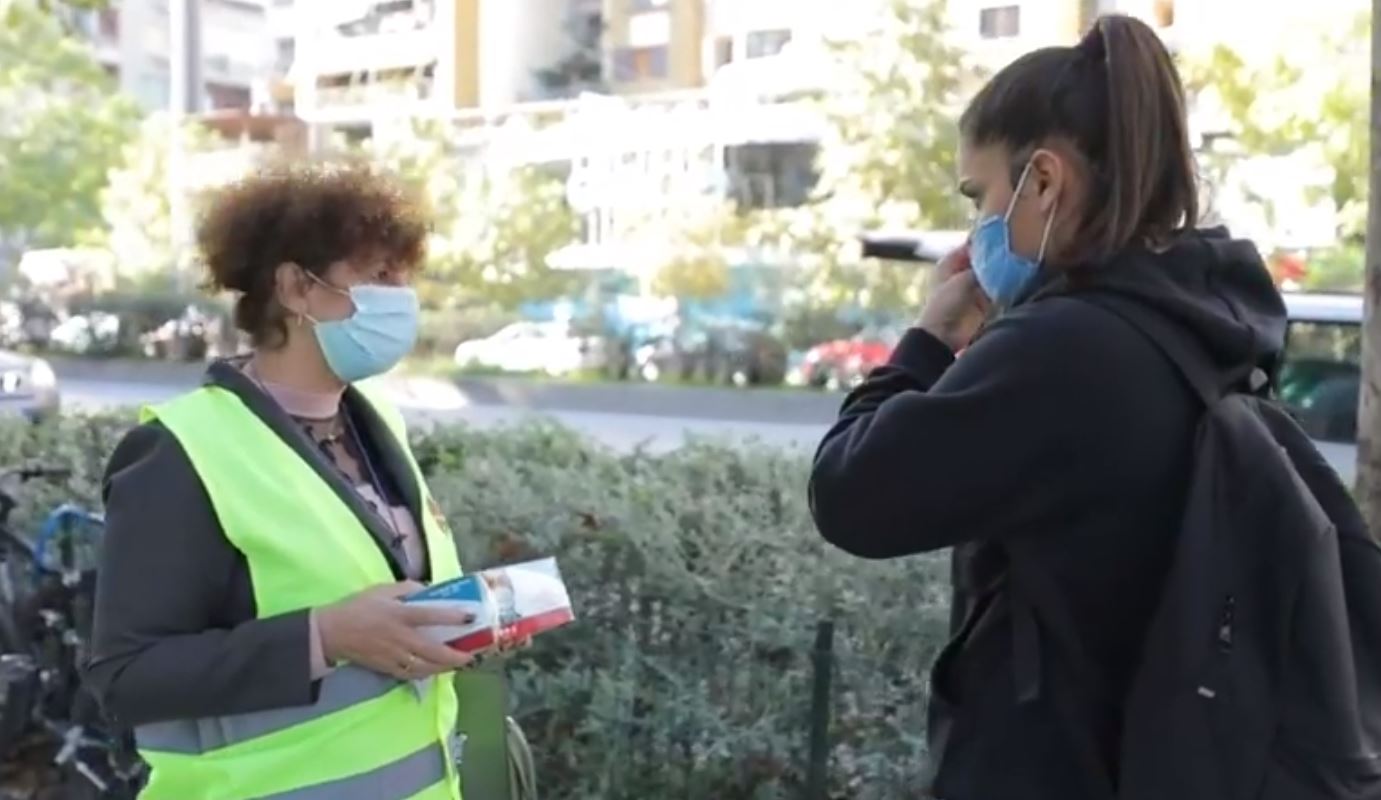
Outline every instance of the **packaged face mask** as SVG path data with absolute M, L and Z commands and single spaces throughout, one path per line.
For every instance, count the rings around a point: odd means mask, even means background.
M 568 593 L 554 558 L 489 569 L 431 586 L 404 599 L 410 603 L 419 603 L 459 609 L 471 613 L 473 621 L 466 626 L 437 626 L 420 629 L 425 635 L 464 653 L 481 654 L 518 643 L 537 634 L 573 622 L 574 616 Z

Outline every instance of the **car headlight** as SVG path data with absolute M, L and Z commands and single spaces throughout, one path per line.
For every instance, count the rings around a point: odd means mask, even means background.
M 34 359 L 30 368 L 30 381 L 33 386 L 40 389 L 49 389 L 55 387 L 57 382 L 56 374 L 48 362 L 42 359 Z

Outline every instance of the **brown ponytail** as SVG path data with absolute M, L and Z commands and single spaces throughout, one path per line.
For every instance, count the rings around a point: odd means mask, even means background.
M 1089 260 L 1103 260 L 1132 243 L 1161 244 L 1181 228 L 1192 227 L 1198 223 L 1197 174 L 1189 140 L 1183 86 L 1172 59 L 1156 33 L 1141 21 L 1120 14 L 1101 17 L 1076 47 L 1043 48 L 1021 57 L 998 73 L 976 96 L 960 120 L 962 134 L 972 144 L 1002 143 L 1013 153 L 1026 153 L 1051 138 L 1065 138 L 1075 145 L 1090 166 L 1089 197 L 1080 237 Z

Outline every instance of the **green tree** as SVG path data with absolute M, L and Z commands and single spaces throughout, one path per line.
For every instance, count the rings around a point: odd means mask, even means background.
M 101 226 L 87 237 L 87 243 L 104 247 L 114 254 L 120 277 L 138 281 L 169 272 L 175 262 L 169 168 L 175 134 L 181 147 L 192 157 L 209 152 L 213 147 L 214 135 L 196 122 L 178 123 L 168 114 L 155 114 L 145 119 L 134 137 L 118 154 L 120 162 L 109 174 L 107 185 L 100 195 Z M 184 187 L 190 208 L 195 210 L 201 198 L 198 194 Z
M 1339 238 L 1357 245 L 1363 240 L 1369 179 L 1368 84 L 1355 78 L 1368 68 L 1371 16 L 1363 14 L 1343 30 L 1317 36 L 1299 35 L 1289 51 L 1266 63 L 1252 63 L 1225 44 L 1183 59 L 1182 68 L 1188 90 L 1204 104 L 1221 110 L 1236 146 L 1226 152 L 1206 152 L 1203 161 L 1211 182 L 1221 185 L 1234 164 L 1242 157 L 1286 155 L 1299 152 L 1309 153 L 1334 173 L 1331 182 L 1318 199 L 1331 199 L 1339 213 Z M 1270 198 L 1256 198 L 1257 202 L 1269 208 Z
M 573 277 L 548 267 L 547 256 L 576 239 L 577 219 L 565 200 L 565 183 L 560 177 L 540 167 L 528 165 L 498 165 L 461 154 L 452 145 L 445 123 L 421 121 L 412 123 L 404 135 L 371 145 L 376 157 L 419 189 L 430 204 L 435 221 L 423 298 L 433 307 L 487 304 L 510 309 L 524 302 L 559 297 L 571 285 Z
M 861 259 L 856 236 L 869 229 L 950 229 L 967 225 L 969 220 L 955 190 L 958 136 L 956 116 L 966 90 L 978 76 L 949 36 L 945 3 L 940 0 L 892 0 L 880 26 L 862 38 L 832 44 L 835 83 L 818 98 L 829 125 L 816 165 L 820 176 L 816 198 L 805 207 L 758 214 L 753 236 L 754 243 L 791 252 L 799 267 L 795 302 L 810 307 L 858 307 L 866 311 L 906 314 L 918 307 L 923 291 L 922 272 L 912 265 Z
M 138 117 L 134 103 L 114 92 L 112 82 L 84 44 L 66 34 L 58 16 L 34 0 L 0 0 L 0 107 L 6 110 L 0 117 L 0 251 L 71 243 L 84 231 L 100 222 L 100 194 L 110 168 L 115 165 Z
M 664 261 L 657 265 L 652 284 L 653 291 L 665 297 L 688 299 L 711 299 L 722 297 L 730 288 L 729 248 L 744 245 L 746 235 L 744 218 L 737 215 L 734 205 L 708 199 L 696 207 L 682 209 L 680 216 L 660 219 L 661 226 L 651 220 L 638 232 L 646 238 L 666 243 L 659 251 L 664 254 Z

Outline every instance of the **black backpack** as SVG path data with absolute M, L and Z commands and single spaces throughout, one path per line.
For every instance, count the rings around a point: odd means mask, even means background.
M 1257 392 L 1265 373 L 1250 368 L 1224 377 L 1182 327 L 1149 306 L 1112 294 L 1083 294 L 1081 298 L 1121 318 L 1154 343 L 1198 396 L 1205 409 L 1197 430 L 1190 487 L 1169 573 L 1143 643 L 1140 665 L 1128 692 L 1121 697 L 1121 742 L 1096 742 L 1086 714 L 1101 690 L 1099 676 L 1087 660 L 1056 588 L 1018 549 L 1012 553 L 1011 582 L 1015 615 L 1032 614 L 1040 636 L 1054 638 L 1070 677 L 1052 693 L 1081 759 L 1092 798 L 1131 800 L 1381 800 L 1381 549 L 1370 535 L 1347 489 L 1289 414 Z

